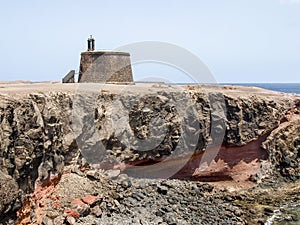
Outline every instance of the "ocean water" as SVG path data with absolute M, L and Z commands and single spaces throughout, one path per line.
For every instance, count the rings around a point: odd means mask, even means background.
M 249 86 L 253 86 L 271 90 L 274 91 L 282 92 L 287 93 L 293 93 L 300 94 L 300 83 L 221 83 L 221 85 L 232 85 Z

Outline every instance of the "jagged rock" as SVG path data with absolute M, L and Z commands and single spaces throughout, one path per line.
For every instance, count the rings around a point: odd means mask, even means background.
M 121 173 L 116 180 L 115 188 L 124 191 L 124 199 L 128 199 L 132 185 L 132 179 L 119 180 L 123 172 L 134 176 L 190 179 L 201 180 L 246 180 L 260 171 L 260 161 L 270 160 L 275 168 L 280 170 L 282 176 L 287 176 L 294 180 L 299 178 L 299 120 L 284 121 L 287 113 L 294 107 L 293 114 L 297 114 L 297 95 L 282 94 L 251 87 L 177 86 L 144 84 L 132 86 L 127 91 L 115 85 L 92 88 L 88 85 L 77 88 L 75 84 L 64 85 L 60 84 L 48 84 L 11 86 L 8 84 L 0 90 L 0 164 L 2 173 L 0 195 L 4 197 L 0 205 L 0 214 L 4 217 L 12 212 L 15 202 L 21 202 L 24 195 L 34 193 L 36 184 L 47 188 L 47 183 L 52 176 L 57 174 L 60 180 L 55 189 L 54 195 L 68 196 L 68 199 L 62 198 L 60 207 L 64 207 L 75 198 L 81 198 L 86 195 L 99 195 L 99 191 L 112 184 L 99 175 L 104 170 L 116 170 Z M 213 153 L 214 157 L 209 158 L 198 167 L 206 152 Z M 63 174 L 70 167 L 77 168 L 78 172 Z M 59 223 L 64 223 L 63 218 L 54 220 L 54 224 Z M 216 146 L 220 146 L 218 153 L 210 151 Z M 111 203 L 111 211 L 116 210 L 115 203 Z M 239 172 L 247 175 L 240 179 Z M 173 188 L 169 188 L 166 194 L 172 193 Z M 179 203 L 186 204 L 182 198 Z M 168 215 L 165 220 L 171 222 Z M 95 172 L 87 172 L 92 168 Z M 259 148 L 263 142 L 263 149 Z M 9 188 L 10 192 L 5 191 Z
M 19 194 L 19 188 L 17 182 L 10 176 L 0 171 L 0 209 L 1 215 L 6 213 L 10 210 L 12 209 L 14 203 L 17 199 Z
M 166 195 L 168 191 L 168 187 L 164 186 L 159 186 L 157 190 L 157 192 L 161 194 Z
M 274 167 L 273 172 L 279 171 L 282 176 L 288 179 L 295 180 L 300 178 L 300 115 L 300 100 L 287 114 L 283 119 L 283 121 L 278 128 L 273 130 L 266 140 L 262 145 L 264 149 L 268 151 L 270 161 Z

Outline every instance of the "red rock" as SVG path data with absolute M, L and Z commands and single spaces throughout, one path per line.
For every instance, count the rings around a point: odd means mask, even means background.
M 56 196 L 52 195 L 48 198 L 51 200 L 52 200 L 52 207 L 56 209 L 59 209 L 60 207 L 61 201 L 61 197 L 60 196 Z
M 99 196 L 95 196 L 90 195 L 83 197 L 82 198 L 81 200 L 85 203 L 89 205 L 91 205 L 95 203 L 95 202 L 99 200 Z
M 72 200 L 71 204 L 79 205 L 83 205 L 85 203 L 79 199 L 75 199 L 73 200 Z
M 80 216 L 79 212 L 75 210 L 67 209 L 65 209 L 64 212 L 65 213 L 67 214 L 67 217 L 72 217 L 76 219 L 78 219 Z

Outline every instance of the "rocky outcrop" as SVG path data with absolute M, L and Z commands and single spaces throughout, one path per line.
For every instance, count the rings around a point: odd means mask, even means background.
M 118 173 L 126 173 L 132 177 L 153 178 L 175 178 L 199 181 L 237 181 L 241 182 L 258 181 L 267 176 L 283 176 L 293 180 L 299 179 L 299 96 L 277 93 L 256 88 L 238 87 L 190 86 L 171 86 L 160 84 L 138 84 L 129 88 L 115 85 L 95 86 L 70 84 L 8 85 L 1 88 L 0 103 L 0 144 L 1 148 L 0 163 L 1 167 L 0 194 L 3 198 L 0 208 L 1 220 L 6 221 L 18 215 L 20 224 L 35 223 L 44 219 L 47 204 L 60 202 L 64 194 L 53 194 L 63 185 L 66 174 L 77 173 L 85 184 L 92 182 L 90 188 L 74 198 L 80 198 L 90 195 L 98 197 L 101 186 L 95 173 L 104 173 L 102 169 Z M 67 210 L 66 214 L 72 214 L 69 199 L 57 208 L 62 211 Z M 33 212 L 41 217 L 30 217 Z
M 274 130 L 270 134 L 265 142 L 263 142 L 263 147 L 268 153 L 270 162 L 272 163 L 274 172 L 278 171 L 283 177 L 287 179 L 296 180 L 300 178 L 300 115 L 300 101 L 298 100 L 293 108 L 290 109 L 287 113 L 282 119 L 281 124 Z

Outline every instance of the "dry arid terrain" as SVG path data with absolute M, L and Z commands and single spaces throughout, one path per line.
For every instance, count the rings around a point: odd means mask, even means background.
M 300 96 L 295 94 L 285 94 L 253 87 L 198 85 L 177 86 L 160 83 L 138 83 L 134 85 L 96 84 L 63 84 L 56 82 L 33 83 L 29 82 L 0 82 L 0 144 L 1 148 L 0 211 L 0 224 L 143 224 L 300 224 Z

